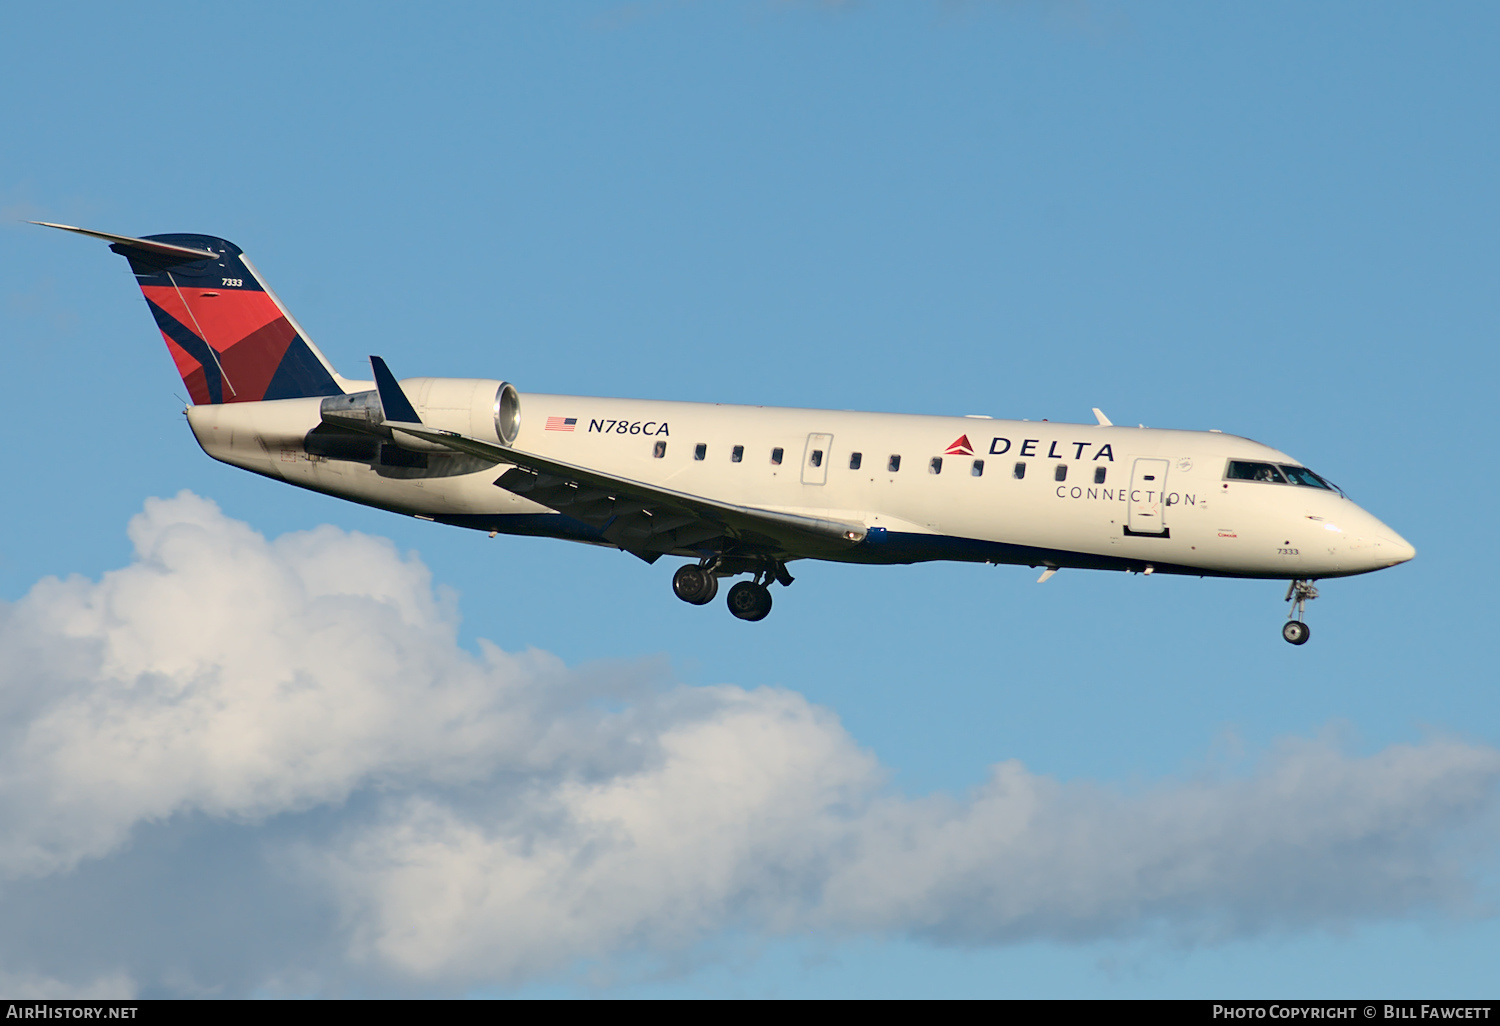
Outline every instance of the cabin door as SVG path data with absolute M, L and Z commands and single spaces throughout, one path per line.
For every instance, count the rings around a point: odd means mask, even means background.
M 1166 459 L 1142 458 L 1135 460 L 1132 471 L 1128 526 L 1129 531 L 1134 534 L 1164 535 L 1168 530 L 1164 522 L 1165 498 L 1165 485 L 1169 463 Z
M 802 467 L 802 480 L 804 484 L 822 485 L 826 483 L 829 459 L 831 455 L 831 444 L 834 437 L 830 434 L 815 433 L 808 436 Z

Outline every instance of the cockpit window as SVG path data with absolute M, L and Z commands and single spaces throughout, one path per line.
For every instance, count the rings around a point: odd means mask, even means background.
M 1231 460 L 1228 464 L 1225 476 L 1226 480 L 1243 480 L 1296 485 L 1334 491 L 1343 494 L 1341 490 L 1307 468 L 1293 465 Z
M 1291 480 L 1295 484 L 1332 490 L 1332 486 L 1318 475 L 1306 468 L 1290 465 L 1280 465 L 1280 468 Z
M 1226 474 L 1226 478 L 1230 480 L 1242 480 L 1275 483 L 1288 483 L 1286 479 L 1275 465 L 1268 463 L 1230 460 Z

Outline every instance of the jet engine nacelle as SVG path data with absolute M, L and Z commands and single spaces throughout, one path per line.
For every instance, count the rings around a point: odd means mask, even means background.
M 497 441 L 505 445 L 513 444 L 519 430 L 521 413 L 519 394 L 512 384 L 492 379 L 418 377 L 403 380 L 400 385 L 424 424 L 429 426 L 453 431 L 487 441 Z
M 506 445 L 513 444 L 519 430 L 521 413 L 519 394 L 512 384 L 491 379 L 418 377 L 402 381 L 400 386 L 424 425 Z M 321 399 L 320 414 L 324 426 L 387 438 L 402 448 L 417 452 L 450 452 L 447 448 L 383 426 L 387 419 L 377 391 L 372 390 Z

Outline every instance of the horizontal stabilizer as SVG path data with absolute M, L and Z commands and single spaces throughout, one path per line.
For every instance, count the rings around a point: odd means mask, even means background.
M 187 260 L 219 259 L 220 254 L 209 251 L 144 239 L 124 236 L 55 223 L 32 221 L 31 223 L 41 226 L 51 227 L 97 238 L 119 245 L 165 256 L 181 258 Z

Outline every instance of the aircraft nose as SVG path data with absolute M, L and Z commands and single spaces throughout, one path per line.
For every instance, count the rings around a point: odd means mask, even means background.
M 1367 570 L 1383 569 L 1411 560 L 1416 554 L 1415 548 L 1396 532 L 1373 516 L 1360 509 L 1361 516 L 1353 518 L 1347 535 L 1350 558 Z
M 1386 537 L 1377 538 L 1376 543 L 1379 548 L 1383 550 L 1391 561 L 1388 565 L 1395 565 L 1411 560 L 1416 554 L 1415 548 L 1403 538 L 1394 532 L 1390 532 Z

